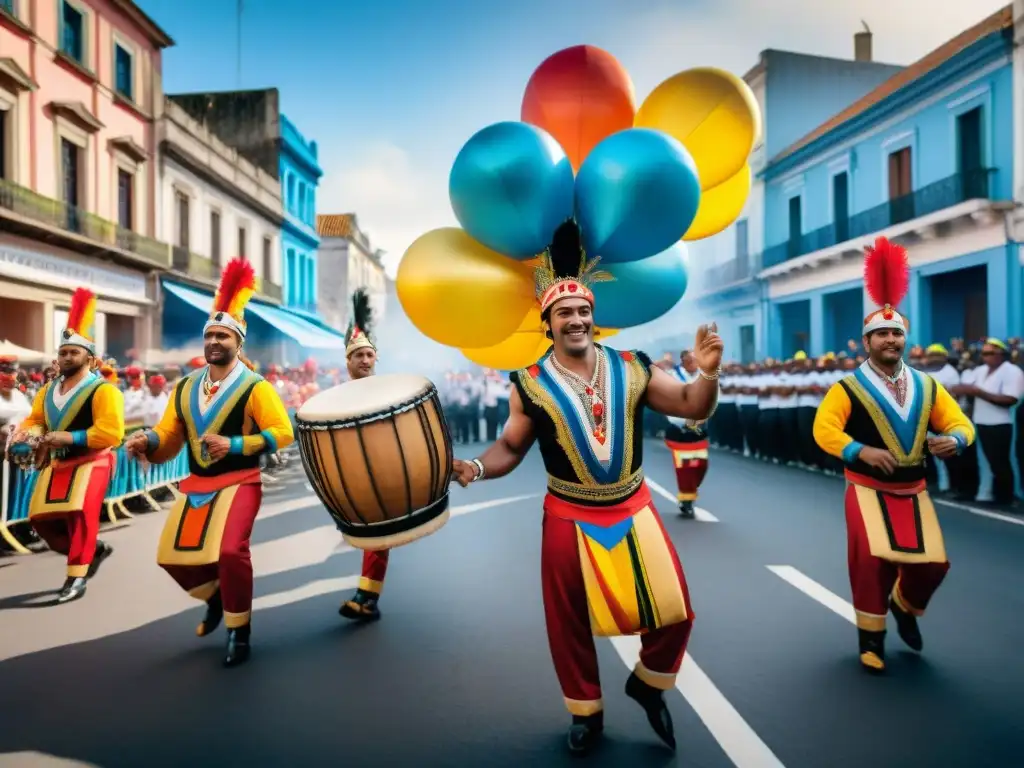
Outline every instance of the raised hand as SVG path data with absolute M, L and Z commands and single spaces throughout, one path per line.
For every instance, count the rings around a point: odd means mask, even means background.
M 693 354 L 699 369 L 709 374 L 715 372 L 720 368 L 724 345 L 722 339 L 717 333 L 717 324 L 713 322 L 709 325 L 700 325 L 696 332 Z

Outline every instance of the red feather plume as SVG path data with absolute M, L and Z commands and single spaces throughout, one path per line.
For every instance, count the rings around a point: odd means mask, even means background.
M 67 322 L 67 327 L 86 332 L 90 329 L 81 329 L 80 324 L 89 302 L 94 296 L 93 292 L 85 288 L 77 288 L 72 295 Z
M 905 297 L 909 289 L 910 279 L 909 263 L 906 249 L 882 237 L 878 237 L 873 247 L 869 246 L 865 249 L 864 279 L 868 295 L 878 307 L 890 306 L 895 309 Z
M 224 269 L 218 290 L 215 297 L 215 303 L 213 308 L 215 312 L 225 312 L 229 311 L 230 304 L 242 289 L 255 289 L 255 274 L 252 264 L 239 256 L 229 262 Z

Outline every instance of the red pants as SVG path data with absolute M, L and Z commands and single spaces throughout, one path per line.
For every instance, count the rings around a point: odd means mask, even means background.
M 695 501 L 698 497 L 698 491 L 708 469 L 708 462 L 707 453 L 710 445 L 707 440 L 685 443 L 666 440 L 666 444 L 672 453 L 677 476 L 678 496 L 678 501 Z M 704 454 L 702 456 L 686 456 L 690 453 Z
M 72 578 L 82 578 L 86 576 L 95 554 L 101 514 L 112 471 L 112 459 L 105 462 L 100 462 L 92 469 L 82 510 L 65 514 L 32 518 L 31 523 L 34 529 L 52 551 L 67 556 L 67 577 Z
M 364 551 L 361 576 L 358 589 L 374 593 L 379 596 L 381 594 L 388 564 L 390 550 L 382 550 L 378 551 Z
M 541 578 L 548 640 L 556 672 L 568 710 L 575 715 L 589 715 L 601 711 L 603 707 L 596 648 L 591 626 L 585 584 L 580 563 L 576 525 L 572 522 L 546 512 L 543 519 Z M 641 678 L 650 683 L 653 677 L 661 677 L 664 683 L 657 687 L 668 688 L 674 686 L 674 677 L 680 668 L 692 627 L 693 615 L 691 607 L 689 617 L 685 622 L 663 627 L 641 635 L 642 649 L 636 671 Z M 672 554 L 687 606 L 691 606 L 684 575 L 676 553 L 672 548 Z
M 228 628 L 243 626 L 250 622 L 253 593 L 253 572 L 250 549 L 250 540 L 254 523 L 262 501 L 262 486 L 254 483 L 239 486 L 225 522 L 218 562 L 199 566 L 163 565 L 168 574 L 184 589 L 200 599 L 208 600 L 219 589 L 224 610 L 225 624 Z M 210 585 L 210 589 L 199 591 L 205 585 Z
M 845 507 L 848 538 L 848 563 L 851 588 L 858 627 L 871 631 L 885 630 L 885 618 L 888 612 L 890 596 L 903 609 L 917 616 L 922 616 L 930 600 L 942 582 L 950 567 L 949 562 L 901 563 L 880 558 L 871 554 L 867 532 L 857 498 L 855 486 L 847 485 Z M 914 504 L 911 497 L 885 494 L 887 509 L 898 520 L 894 525 L 899 536 L 902 532 L 897 529 L 906 523 L 898 518 L 906 517 L 904 506 Z

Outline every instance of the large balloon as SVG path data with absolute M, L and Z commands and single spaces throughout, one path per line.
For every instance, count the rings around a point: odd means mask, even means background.
M 743 167 L 740 172 L 720 185 L 702 193 L 697 215 L 683 239 L 687 241 L 695 241 L 718 234 L 731 224 L 742 212 L 750 192 L 752 180 L 750 165 Z
M 456 217 L 466 232 L 488 248 L 514 258 L 529 258 L 543 251 L 549 245 L 554 229 L 573 213 L 574 176 L 572 168 L 561 147 L 548 133 L 534 126 L 518 122 L 501 122 L 483 129 L 470 138 L 458 154 L 450 173 L 449 186 L 450 201 Z
M 674 139 L 660 132 L 646 129 L 630 129 L 612 135 L 596 146 L 581 167 L 576 180 L 576 214 L 588 253 L 608 263 L 635 261 L 660 253 L 682 238 L 697 213 L 701 192 L 696 166 L 685 147 Z
M 532 75 L 526 87 L 521 108 L 521 120 L 540 127 L 557 139 L 568 156 L 574 170 L 578 170 L 589 153 L 598 143 L 611 134 L 632 127 L 635 114 L 635 92 L 629 74 L 610 53 L 592 46 L 582 45 L 562 50 L 545 59 Z
M 639 108 L 635 120 L 635 126 L 658 130 L 674 137 L 686 146 L 696 163 L 703 189 L 707 190 L 718 186 L 736 175 L 746 163 L 761 131 L 761 117 L 756 97 L 744 81 L 731 73 L 715 68 L 698 68 L 685 71 L 669 78 L 656 87 Z
M 535 301 L 532 271 L 529 267 L 486 248 L 459 228 L 440 228 L 424 234 L 409 247 L 399 265 L 396 281 L 396 292 L 404 310 L 414 325 L 428 337 L 442 344 L 457 347 L 486 347 L 498 343 L 516 330 Z
M 664 252 L 640 261 L 610 265 L 606 269 L 615 277 L 614 281 L 594 284 L 593 289 L 595 299 L 594 320 L 601 325 L 616 328 L 634 327 L 657 319 L 673 308 L 683 296 L 687 287 L 687 252 L 685 244 L 678 242 Z

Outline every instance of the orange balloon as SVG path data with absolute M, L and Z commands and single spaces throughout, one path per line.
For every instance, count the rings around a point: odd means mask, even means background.
M 631 79 L 623 66 L 610 53 L 592 46 L 582 45 L 565 49 L 550 56 L 535 70 L 526 87 L 521 108 L 521 120 L 545 130 L 559 142 L 576 171 L 590 151 L 607 136 L 632 127 L 636 111 L 635 92 Z

